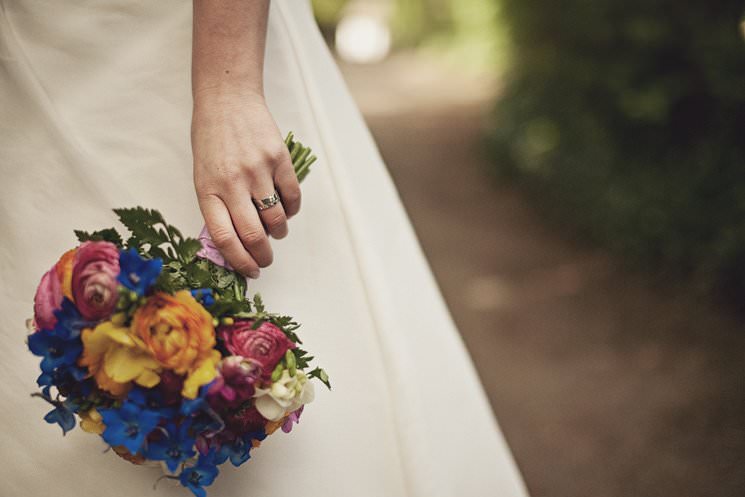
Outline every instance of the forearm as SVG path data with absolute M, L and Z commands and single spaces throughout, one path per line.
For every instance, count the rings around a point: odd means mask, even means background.
M 270 0 L 194 0 L 192 66 L 192 90 L 195 100 L 205 93 L 216 94 L 254 93 L 263 96 L 263 68 L 269 6 Z
M 263 93 L 263 68 L 270 0 L 193 0 L 194 11 L 193 26 L 192 85 L 194 101 L 192 120 L 192 146 L 196 195 L 209 232 L 215 244 L 230 265 L 244 275 L 255 278 L 260 274 L 259 268 L 268 266 L 274 258 L 268 236 L 281 239 L 288 234 L 287 218 L 297 213 L 300 207 L 301 193 L 287 146 L 267 106 Z M 270 207 L 258 209 L 254 202 L 273 197 L 278 194 L 281 200 Z

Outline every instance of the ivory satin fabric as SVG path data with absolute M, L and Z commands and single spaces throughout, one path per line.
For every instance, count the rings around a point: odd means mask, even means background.
M 272 311 L 291 313 L 303 324 L 302 339 L 332 377 L 333 392 L 321 387 L 293 433 L 270 436 L 241 469 L 224 466 L 216 483 L 207 490 L 212 497 L 406 497 L 525 497 L 525 489 L 378 151 L 323 42 L 306 0 L 273 0 L 266 56 L 265 85 L 269 104 L 282 132 L 292 131 L 320 157 L 304 185 L 303 210 L 291 221 L 289 238 L 274 243 L 275 262 L 250 289 L 261 292 Z M 77 428 L 63 438 L 60 429 L 41 420 L 49 408 L 41 399 L 32 399 L 39 361 L 26 350 L 24 320 L 32 314 L 32 299 L 38 279 L 74 241 L 73 228 L 91 230 L 115 224 L 111 208 L 140 205 L 156 208 L 183 230 L 196 236 L 202 224 L 192 184 L 189 134 L 191 107 L 190 78 L 191 2 L 184 0 L 0 0 L 0 330 L 3 344 L 0 365 L 0 428 L 1 432 L 0 497 L 101 497 L 187 496 L 189 491 L 167 480 L 152 491 L 159 469 L 136 467 L 107 452 L 102 440 Z

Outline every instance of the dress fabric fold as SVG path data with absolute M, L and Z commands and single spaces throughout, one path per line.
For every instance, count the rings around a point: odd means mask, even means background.
M 283 133 L 291 131 L 319 157 L 303 186 L 303 209 L 290 223 L 290 237 L 274 243 L 275 261 L 249 289 L 262 294 L 269 310 L 293 315 L 301 324 L 303 341 L 333 378 L 333 391 L 320 388 L 293 433 L 271 435 L 240 469 L 227 466 L 207 494 L 213 497 L 255 496 L 356 497 L 524 496 L 528 495 L 377 148 L 314 22 L 309 1 L 272 0 L 264 77 L 267 102 Z M 145 2 L 118 0 L 0 0 L 0 278 L 0 332 L 6 349 L 0 365 L 0 419 L 4 431 L 0 497 L 105 495 L 109 497 L 184 496 L 189 491 L 167 480 L 152 491 L 159 469 L 132 465 L 105 451 L 104 441 L 77 428 L 63 438 L 58 427 L 42 421 L 49 406 L 28 394 L 37 390 L 38 360 L 26 350 L 24 321 L 32 314 L 32 298 L 40 277 L 75 240 L 72 229 L 91 230 L 114 225 L 113 208 L 139 205 L 159 209 L 170 222 L 196 237 L 202 223 L 192 184 L 190 143 L 191 93 L 190 86 L 191 2 L 180 0 Z

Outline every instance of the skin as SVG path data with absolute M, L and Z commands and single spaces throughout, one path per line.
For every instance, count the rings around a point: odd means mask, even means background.
M 262 268 L 272 264 L 273 256 L 269 238 L 281 239 L 288 234 L 287 219 L 299 212 L 301 194 L 288 151 L 278 128 L 266 105 L 263 86 L 263 71 L 269 0 L 194 0 L 194 20 L 192 62 L 192 90 L 193 94 L 192 141 L 194 183 L 200 208 L 212 239 L 227 261 L 238 271 L 248 277 L 257 278 Z M 280 195 L 281 203 L 259 212 L 251 200 L 268 198 L 276 190 Z

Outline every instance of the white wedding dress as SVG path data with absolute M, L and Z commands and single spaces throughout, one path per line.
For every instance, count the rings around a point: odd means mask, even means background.
M 289 238 L 275 243 L 275 262 L 250 289 L 261 292 L 271 310 L 293 314 L 302 324 L 304 343 L 331 376 L 334 390 L 317 389 L 317 396 L 292 434 L 275 433 L 238 471 L 227 465 L 207 494 L 216 497 L 488 497 L 525 497 L 523 484 L 376 147 L 318 31 L 307 0 L 273 0 L 270 14 L 265 81 L 268 103 L 283 133 L 291 130 L 320 157 L 304 184 L 304 209 L 291 221 Z M 202 223 L 192 184 L 189 134 L 191 105 L 190 80 L 191 2 L 184 0 L 0 0 L 0 298 L 0 329 L 4 352 L 0 365 L 0 425 L 2 432 L 1 497 L 130 497 L 190 495 L 187 490 L 167 480 L 152 491 L 159 470 L 134 466 L 103 450 L 103 441 L 76 428 L 63 439 L 60 429 L 41 420 L 49 406 L 28 394 L 36 389 L 39 361 L 26 350 L 24 321 L 32 313 L 31 302 L 38 279 L 74 241 L 73 228 L 89 230 L 114 225 L 113 207 L 141 205 L 158 209 L 174 224 L 196 236 Z

